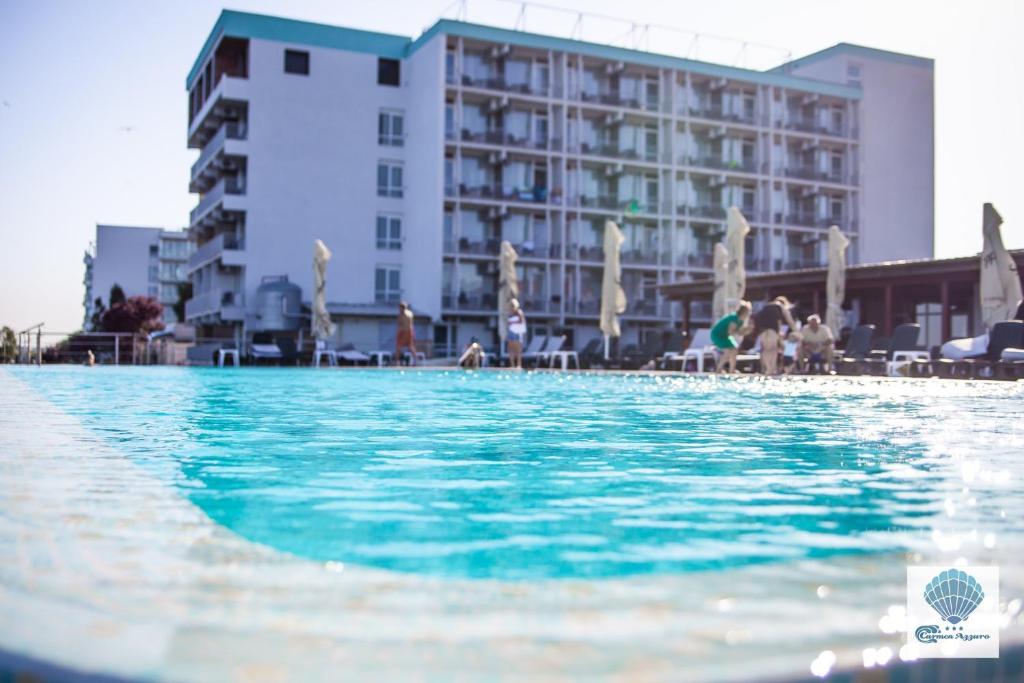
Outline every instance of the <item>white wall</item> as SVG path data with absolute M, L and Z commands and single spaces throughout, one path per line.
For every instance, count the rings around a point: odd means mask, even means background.
M 932 66 L 885 56 L 873 57 L 863 52 L 839 53 L 792 68 L 791 74 L 846 84 L 849 79 L 847 68 L 849 64 L 860 65 L 860 80 L 863 94 L 859 110 L 861 199 L 859 261 L 867 263 L 901 259 L 930 258 L 934 255 L 934 74 Z
M 149 294 L 149 285 L 158 286 L 157 280 L 149 281 L 149 265 L 158 266 L 158 256 L 150 257 L 150 247 L 159 245 L 160 228 L 97 225 L 96 252 L 93 265 L 92 296 L 102 298 L 105 306 L 109 304 L 109 294 L 112 286 L 117 283 L 127 296 L 145 296 Z
M 440 49 L 428 45 L 411 60 L 402 60 L 401 87 L 377 85 L 378 58 L 374 55 L 259 40 L 250 41 L 248 173 L 246 204 L 246 301 L 251 310 L 261 276 L 283 274 L 302 288 L 303 301 L 311 300 L 313 240 L 322 239 L 333 252 L 327 276 L 327 301 L 339 303 L 368 303 L 374 300 L 374 272 L 377 265 L 401 266 L 403 294 L 417 310 L 436 317 L 440 315 L 443 87 L 443 38 Z M 406 194 L 402 199 L 377 197 L 377 161 L 383 159 L 404 162 Z M 407 138 L 404 148 L 378 145 L 378 115 L 381 108 L 405 110 Z M 401 250 L 376 250 L 376 216 L 379 210 L 402 215 L 405 241 Z M 283 57 L 286 47 L 310 52 L 310 75 L 284 74 Z M 414 103 L 418 111 L 414 121 L 411 115 Z

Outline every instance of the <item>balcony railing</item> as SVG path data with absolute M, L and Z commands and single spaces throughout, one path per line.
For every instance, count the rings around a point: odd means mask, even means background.
M 464 128 L 461 132 L 461 138 L 464 142 L 468 142 L 533 149 L 544 150 L 548 149 L 549 145 L 547 140 L 539 140 L 521 136 L 516 136 L 501 130 L 483 131 L 474 131 Z
M 705 205 L 700 205 L 696 206 L 690 206 L 686 207 L 686 213 L 691 216 L 696 217 L 716 219 L 724 219 L 726 216 L 726 210 L 723 206 Z
M 474 197 L 483 199 L 506 200 L 535 203 L 546 203 L 548 196 L 548 190 L 544 187 L 538 187 L 518 189 L 487 184 L 483 185 L 473 185 L 459 184 L 459 195 L 463 197 Z
M 582 91 L 579 98 L 582 102 L 595 103 L 610 106 L 625 107 L 637 109 L 643 108 L 643 103 L 637 98 L 624 96 L 614 93 L 598 93 Z
M 239 320 L 244 318 L 244 298 L 242 293 L 229 290 L 215 289 L 194 296 L 185 303 L 185 318 L 189 319 L 202 316 L 219 314 L 223 320 Z
M 692 107 L 688 110 L 690 116 L 716 120 L 733 122 L 751 125 L 755 123 L 755 115 L 739 114 L 728 112 L 718 107 Z
M 226 139 L 243 140 L 247 138 L 247 123 L 243 121 L 229 121 L 223 123 L 214 135 L 203 148 L 198 159 L 191 167 L 191 178 L 195 179 L 197 175 L 206 165 L 223 147 Z
M 623 263 L 632 264 L 642 264 L 657 265 L 659 261 L 659 251 L 652 249 L 635 249 L 623 248 L 621 252 L 621 259 Z
M 657 147 L 648 147 L 642 150 L 628 148 L 624 149 L 615 144 L 609 143 L 604 143 L 592 145 L 586 142 L 581 142 L 579 148 L 580 153 L 584 155 L 595 156 L 618 159 L 641 161 L 653 163 L 658 161 Z
M 544 97 L 548 95 L 549 87 L 536 87 L 530 83 L 520 82 L 509 82 L 503 77 L 498 76 L 476 77 L 464 74 L 461 79 L 462 86 L 493 90 Z
M 222 201 L 225 195 L 238 195 L 245 194 L 245 187 L 244 180 L 237 177 L 228 177 L 221 179 L 206 193 L 201 197 L 199 203 L 190 213 L 190 223 L 194 224 L 209 211 Z
M 225 250 L 234 250 L 243 249 L 243 244 L 233 236 L 227 233 L 221 233 L 197 248 L 189 258 L 188 263 L 189 271 L 194 270 L 204 263 L 211 261 L 222 255 Z
M 847 130 L 845 126 L 824 126 L 812 120 L 800 119 L 795 119 L 782 122 L 781 120 L 777 125 L 786 129 L 809 133 L 829 135 L 830 136 L 843 137 L 847 135 Z M 851 129 L 850 136 L 856 138 L 856 129 Z
M 719 157 L 709 157 L 690 157 L 686 160 L 690 165 L 699 167 L 730 171 L 750 173 L 757 173 L 757 162 L 751 159 L 745 160 L 725 160 Z

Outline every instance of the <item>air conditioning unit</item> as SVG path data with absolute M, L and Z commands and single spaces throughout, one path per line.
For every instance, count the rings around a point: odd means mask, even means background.
M 511 215 L 505 205 L 500 205 L 502 206 L 490 207 L 487 212 L 487 217 L 489 221 L 505 220 Z
M 802 142 L 800 148 L 801 152 L 806 152 L 814 150 L 819 147 L 819 143 L 816 139 L 814 140 L 807 140 Z
M 488 106 L 490 112 L 496 112 L 501 111 L 509 107 L 510 102 L 508 96 L 503 96 L 499 98 L 494 98 L 489 101 Z
M 624 114 L 621 112 L 614 113 L 610 113 L 605 115 L 604 119 L 604 123 L 605 127 L 620 124 L 624 122 Z
M 818 235 L 811 233 L 807 233 L 802 236 L 800 242 L 802 245 L 806 245 L 818 243 L 820 241 L 820 237 Z
M 498 273 L 499 269 L 499 264 L 495 261 L 487 261 L 485 268 L 487 274 L 494 274 Z
M 621 163 L 606 166 L 604 170 L 605 176 L 609 178 L 616 177 L 622 174 L 624 169 Z
M 801 104 L 805 106 L 817 103 L 819 100 L 819 96 L 816 94 L 805 94 L 801 99 Z
M 495 166 L 499 165 L 503 165 L 508 162 L 508 156 L 507 151 L 503 150 L 502 151 L 490 152 L 488 155 L 488 163 Z
M 708 138 L 713 140 L 725 137 L 726 131 L 724 127 L 720 126 L 715 127 L 711 128 L 708 134 Z
M 511 54 L 511 46 L 507 43 L 502 45 L 496 45 L 492 47 L 489 53 L 489 57 L 493 60 L 501 59 L 507 57 Z
M 820 190 L 816 185 L 812 187 L 805 187 L 801 189 L 800 197 L 804 198 L 808 198 L 816 196 L 819 194 Z
M 710 82 L 709 87 L 710 90 L 717 90 L 724 89 L 728 84 L 728 80 L 724 78 L 715 78 Z
M 620 73 L 625 69 L 623 62 L 617 62 L 613 64 L 607 64 L 605 68 L 606 74 L 611 75 L 615 74 Z
M 717 188 L 722 187 L 726 185 L 726 179 L 724 175 L 719 176 L 714 176 L 709 180 L 708 185 L 711 188 Z

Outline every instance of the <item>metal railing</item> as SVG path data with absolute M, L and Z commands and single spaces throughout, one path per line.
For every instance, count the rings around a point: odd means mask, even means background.
M 243 121 L 227 121 L 222 124 L 214 135 L 204 146 L 197 161 L 192 165 L 190 177 L 194 180 L 199 172 L 222 149 L 226 139 L 243 140 L 247 137 L 247 123 Z
M 203 195 L 197 205 L 190 213 L 190 223 L 194 225 L 202 217 L 220 202 L 221 202 L 226 194 L 235 195 L 245 194 L 244 182 L 236 177 L 226 177 L 219 180 L 208 192 Z
M 193 270 L 206 262 L 214 259 L 226 249 L 241 249 L 242 245 L 235 237 L 227 233 L 221 233 L 197 248 L 189 258 L 188 263 L 189 270 Z

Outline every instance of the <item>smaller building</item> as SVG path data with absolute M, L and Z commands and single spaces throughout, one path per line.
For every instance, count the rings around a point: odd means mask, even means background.
M 187 282 L 185 267 L 192 248 L 187 231 L 148 227 L 120 226 L 97 224 L 95 241 L 85 255 L 84 300 L 85 315 L 84 322 L 86 329 L 90 326 L 96 299 L 101 299 L 105 306 L 109 305 L 109 295 L 113 285 L 118 285 L 126 296 L 150 296 L 159 300 L 165 307 L 165 323 L 177 322 L 172 306 L 178 301 L 178 285 Z
M 920 344 L 930 348 L 952 338 L 975 336 L 984 332 L 981 316 L 979 288 L 980 274 L 980 256 L 911 260 L 847 266 L 846 274 L 846 298 L 843 303 L 844 327 L 851 328 L 859 324 L 874 324 L 879 335 L 888 336 L 898 324 L 917 322 L 922 328 Z M 755 302 L 764 301 L 783 294 L 794 303 L 796 315 L 803 319 L 813 313 L 825 315 L 827 267 L 754 274 L 746 279 L 746 298 Z M 712 279 L 669 284 L 660 289 L 668 299 L 682 302 L 684 331 L 690 332 L 692 321 L 709 318 L 714 284 Z M 1024 272 L 1024 250 L 1010 251 L 1020 272 Z

